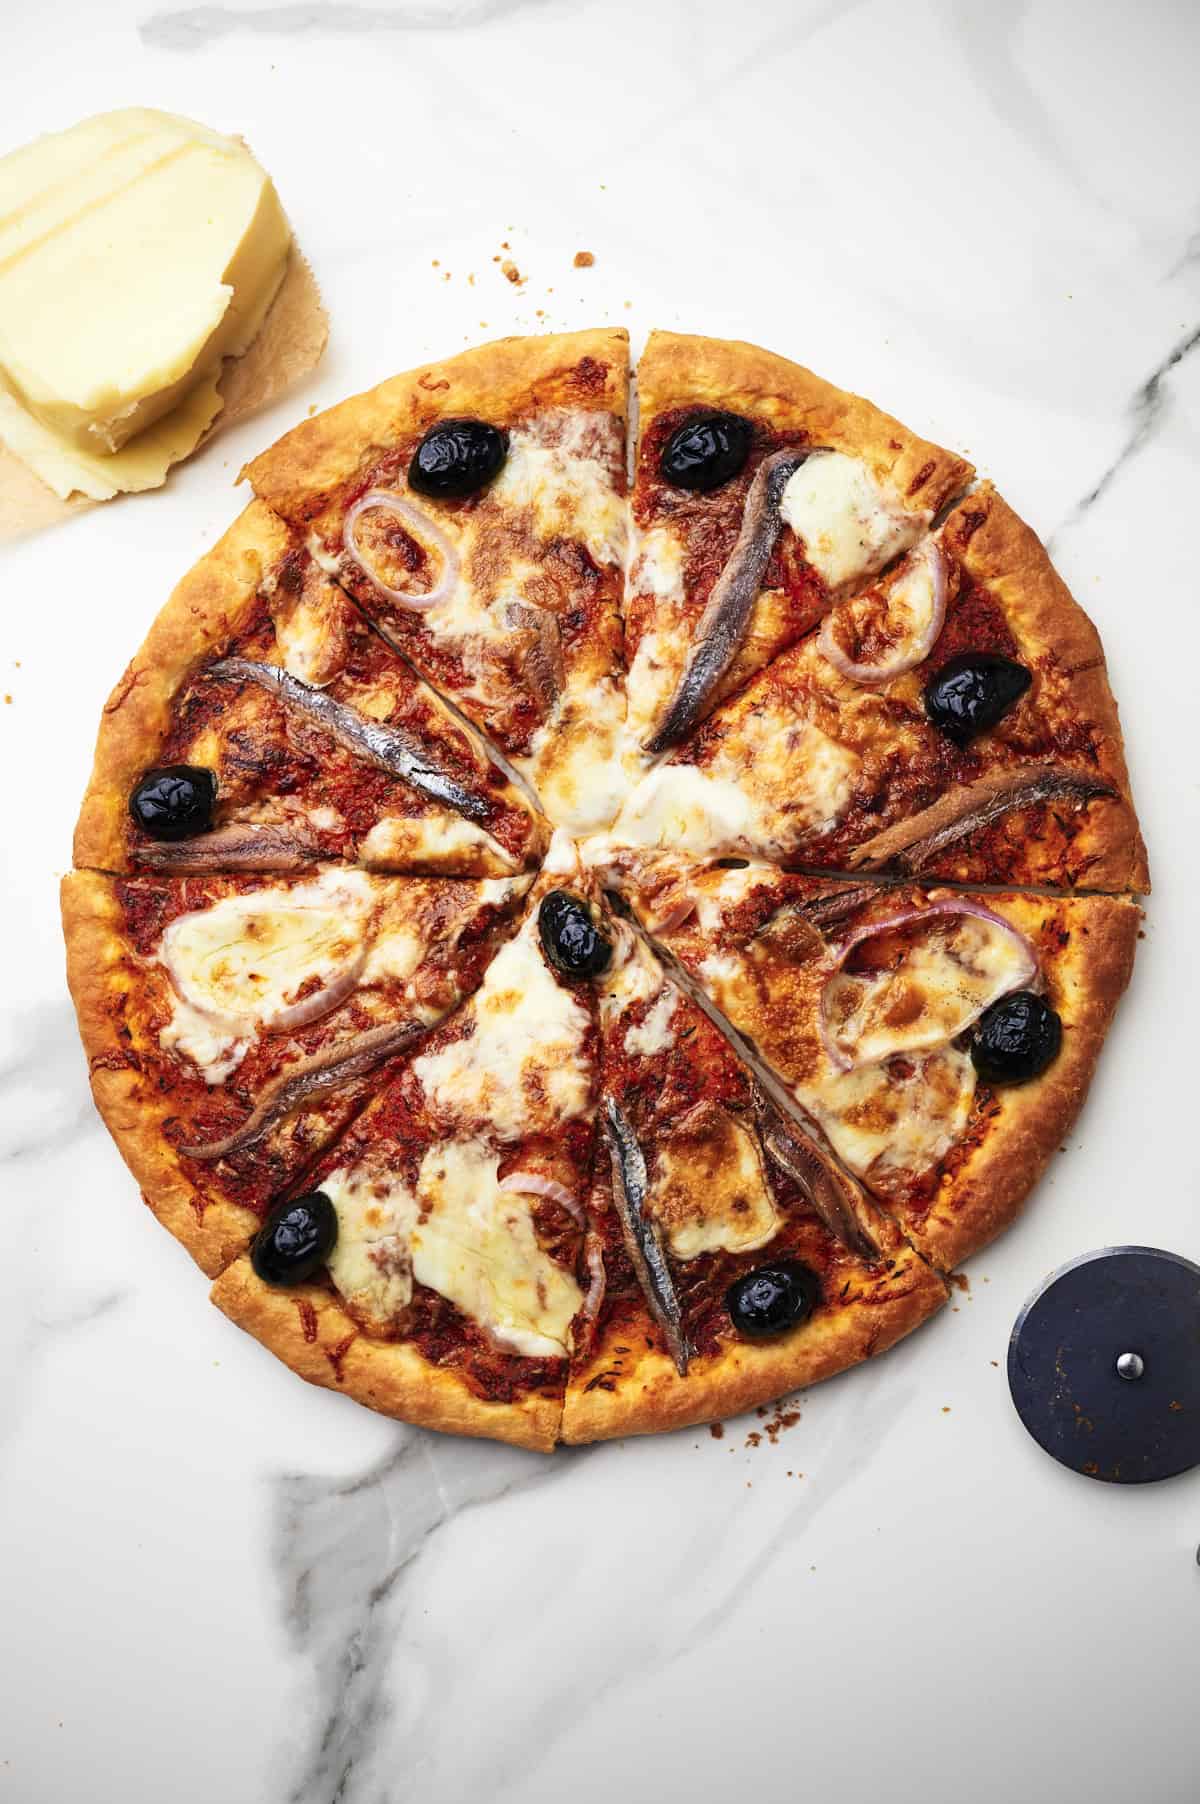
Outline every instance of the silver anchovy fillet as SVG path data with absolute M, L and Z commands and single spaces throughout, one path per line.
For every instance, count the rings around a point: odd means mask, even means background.
M 214 664 L 209 674 L 217 678 L 252 682 L 276 695 L 280 701 L 313 719 L 351 753 L 397 776 L 428 799 L 478 823 L 488 819 L 492 810 L 490 800 L 466 787 L 451 771 L 438 764 L 415 736 L 403 729 L 373 721 L 353 708 L 295 678 L 280 666 L 233 656 Z
M 786 449 L 770 454 L 759 467 L 747 493 L 740 532 L 694 631 L 685 669 L 645 750 L 659 754 L 688 734 L 703 715 L 713 694 L 739 651 L 781 527 L 780 507 L 786 482 L 805 461 L 808 452 Z
M 603 1099 L 603 1124 L 609 1144 L 614 1174 L 613 1192 L 626 1248 L 653 1317 L 661 1327 L 680 1376 L 686 1376 L 691 1350 L 683 1330 L 681 1308 L 657 1230 L 644 1211 L 649 1184 L 645 1159 L 630 1122 L 614 1099 L 607 1095 Z
M 320 846 L 285 827 L 241 822 L 234 822 L 191 840 L 140 845 L 136 854 L 138 863 L 169 872 L 292 872 L 301 870 L 322 858 Z
M 945 796 L 910 819 L 890 827 L 857 847 L 847 860 L 853 868 L 915 873 L 925 868 L 939 852 L 1012 811 L 1059 799 L 1081 804 L 1100 797 L 1116 797 L 1118 793 L 1108 781 L 1053 767 L 1029 767 L 995 774 Z

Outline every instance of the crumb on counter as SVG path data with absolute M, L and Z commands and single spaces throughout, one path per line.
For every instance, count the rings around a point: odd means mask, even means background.
M 517 265 L 510 259 L 505 259 L 501 264 L 501 272 L 509 282 L 519 286 L 524 280 Z
M 575 268 L 585 268 L 592 267 L 595 262 L 595 256 L 591 251 L 583 250 L 575 252 L 574 261 Z
M 719 1440 L 723 1438 L 725 1433 L 724 1424 L 720 1422 L 714 1422 L 709 1425 L 709 1431 L 712 1438 Z

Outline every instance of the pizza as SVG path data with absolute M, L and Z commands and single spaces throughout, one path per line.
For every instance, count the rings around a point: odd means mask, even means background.
M 150 1207 L 210 1276 L 217 1306 L 302 1377 L 413 1423 L 540 1448 L 700 1423 L 762 1403 L 883 1352 L 943 1306 L 952 1270 L 1011 1223 L 1080 1110 L 1133 960 L 1149 876 L 1099 639 L 1032 532 L 965 460 L 798 366 L 749 345 L 655 332 L 637 368 L 638 428 L 630 432 L 628 337 L 608 329 L 490 344 L 390 380 L 300 425 L 247 467 L 255 499 L 168 599 L 105 709 L 62 900 L 70 979 L 97 1104 Z

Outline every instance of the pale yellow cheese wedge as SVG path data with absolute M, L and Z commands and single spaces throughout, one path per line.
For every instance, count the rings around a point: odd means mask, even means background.
M 270 179 L 242 144 L 183 118 L 146 109 L 130 109 L 93 118 L 0 160 L 0 437 L 61 496 L 76 491 L 99 498 L 160 484 L 169 465 L 192 450 L 221 407 L 216 382 L 224 358 L 242 354 L 255 337 L 284 276 L 291 244 L 290 229 Z

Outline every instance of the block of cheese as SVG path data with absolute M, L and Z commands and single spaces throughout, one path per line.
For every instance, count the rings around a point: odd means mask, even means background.
M 0 159 L 0 437 L 57 492 L 100 496 L 158 484 L 171 464 L 193 448 L 222 406 L 216 385 L 224 358 L 240 356 L 254 339 L 285 275 L 291 246 L 291 231 L 270 179 L 243 144 L 177 116 L 146 109 L 129 109 L 96 117 Z

